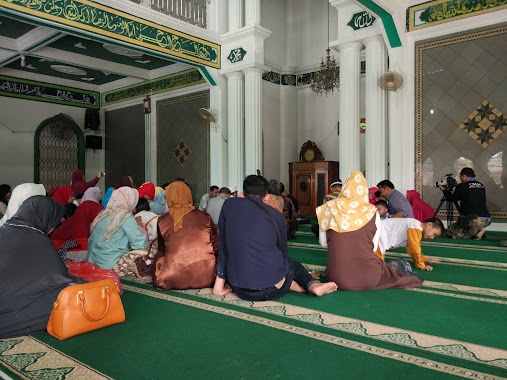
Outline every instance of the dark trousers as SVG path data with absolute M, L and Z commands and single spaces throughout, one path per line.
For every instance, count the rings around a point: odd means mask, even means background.
M 293 280 L 308 292 L 310 285 L 320 281 L 313 278 L 301 264 L 291 259 L 288 259 L 289 269 L 288 273 L 285 277 L 285 282 L 279 289 L 274 286 L 263 289 L 245 289 L 232 286 L 234 292 L 241 299 L 249 301 L 256 301 L 277 300 L 287 293 L 290 289 Z

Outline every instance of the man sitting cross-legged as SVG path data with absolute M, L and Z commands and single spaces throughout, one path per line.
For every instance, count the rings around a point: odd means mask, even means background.
M 215 295 L 223 295 L 233 291 L 242 299 L 252 301 L 275 300 L 280 298 L 290 290 L 298 292 L 306 292 L 319 296 L 336 291 L 338 286 L 333 282 L 322 283 L 312 278 L 306 269 L 299 263 L 287 258 L 287 236 L 285 218 L 281 213 L 270 207 L 264 205 L 262 200 L 267 194 L 268 182 L 263 176 L 251 175 L 245 179 L 243 185 L 245 198 L 232 198 L 225 202 L 219 219 L 220 241 L 217 275 L 213 291 Z

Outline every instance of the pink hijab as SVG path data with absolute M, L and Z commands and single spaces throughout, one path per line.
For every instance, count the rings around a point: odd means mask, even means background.
M 369 188 L 369 190 L 370 195 L 369 200 L 370 204 L 375 205 L 375 204 L 377 201 L 378 200 L 375 194 L 378 190 L 378 188 L 376 187 L 373 187 Z

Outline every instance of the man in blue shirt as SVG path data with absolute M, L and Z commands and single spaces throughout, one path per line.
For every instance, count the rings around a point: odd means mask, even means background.
M 265 205 L 262 200 L 267 195 L 268 182 L 263 176 L 251 175 L 245 179 L 243 185 L 245 198 L 230 198 L 223 206 L 219 221 L 220 239 L 220 246 L 216 281 L 212 292 L 217 295 L 223 295 L 233 291 L 242 299 L 253 301 L 274 300 L 281 297 L 290 290 L 301 292 L 306 292 L 319 296 L 336 291 L 338 286 L 333 282 L 322 283 L 312 278 L 306 269 L 299 263 L 287 257 L 287 235 L 284 215 L 273 208 Z
M 411 205 L 407 198 L 400 192 L 394 188 L 394 184 L 388 180 L 383 180 L 377 184 L 378 190 L 380 194 L 388 203 L 388 207 L 389 213 L 392 218 L 414 218 L 413 210 Z

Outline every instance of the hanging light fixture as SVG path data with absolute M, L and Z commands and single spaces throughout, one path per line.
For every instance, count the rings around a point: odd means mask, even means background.
M 328 7 L 328 13 L 327 11 L 328 21 L 327 47 L 326 51 L 327 53 L 325 63 L 322 57 L 321 60 L 320 69 L 314 73 L 311 85 L 312 90 L 319 95 L 325 94 L 327 98 L 328 93 L 333 93 L 335 88 L 338 89 L 339 87 L 339 69 L 336 65 L 334 57 L 335 56 L 331 57 L 329 45 L 329 3 L 327 3 Z

